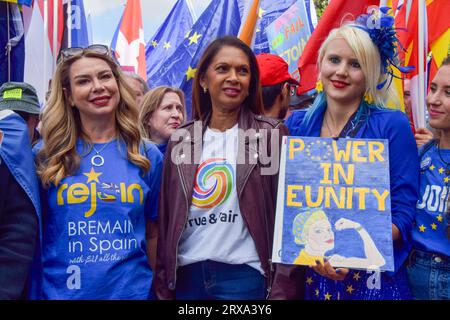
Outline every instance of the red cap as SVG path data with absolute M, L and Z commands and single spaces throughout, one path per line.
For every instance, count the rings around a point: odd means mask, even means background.
M 273 54 L 263 53 L 256 56 L 256 59 L 258 63 L 260 74 L 260 81 L 262 86 L 268 86 L 275 85 L 281 83 L 288 82 L 292 84 L 299 85 L 298 81 L 292 78 L 288 71 L 288 65 L 280 56 Z

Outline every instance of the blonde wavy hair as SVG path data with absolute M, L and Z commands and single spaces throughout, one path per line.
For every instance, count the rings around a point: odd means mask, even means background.
M 138 113 L 133 94 L 131 89 L 128 85 L 121 70 L 111 57 L 87 49 L 81 54 L 61 60 L 58 65 L 51 84 L 51 92 L 45 108 L 42 114 L 42 133 L 43 145 L 36 158 L 37 172 L 44 187 L 48 187 L 52 184 L 57 185 L 67 176 L 75 174 L 79 168 L 81 159 L 76 149 L 76 139 L 80 138 L 92 149 L 92 141 L 82 130 L 80 117 L 78 109 L 70 106 L 64 91 L 71 92 L 70 79 L 70 67 L 76 61 L 84 57 L 101 59 L 109 65 L 118 84 L 120 96 L 120 101 L 115 113 L 117 133 L 118 139 L 126 143 L 127 159 L 140 168 L 144 175 L 150 168 L 150 161 L 140 154 L 141 136 L 136 124 L 138 117 Z
M 395 102 L 399 103 L 399 98 L 396 93 L 393 85 L 386 85 L 381 89 L 377 89 L 377 85 L 386 80 L 389 76 L 381 71 L 381 63 L 379 51 L 367 32 L 355 26 L 353 22 L 348 22 L 340 27 L 332 30 L 326 39 L 322 44 L 319 50 L 318 63 L 319 70 L 329 44 L 333 39 L 341 38 L 345 40 L 351 48 L 355 54 L 365 78 L 365 93 L 373 97 L 374 103 L 379 106 L 382 106 L 390 99 Z M 388 78 L 387 82 L 391 81 Z
M 161 86 L 151 90 L 145 94 L 142 100 L 140 105 L 139 120 L 139 128 L 142 136 L 147 139 L 152 140 L 151 133 L 151 129 L 148 124 L 149 120 L 161 104 L 165 94 L 172 92 L 178 95 L 182 106 L 183 122 L 186 118 L 186 113 L 185 100 L 184 93 L 180 89 L 166 86 Z

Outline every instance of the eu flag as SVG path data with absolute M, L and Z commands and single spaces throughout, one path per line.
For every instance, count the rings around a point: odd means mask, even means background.
M 153 76 L 153 87 L 164 85 L 172 86 L 181 88 L 184 92 L 186 96 L 186 107 L 188 116 L 191 118 L 192 114 L 191 109 L 191 97 L 193 80 L 195 77 L 199 60 L 207 45 L 220 36 L 231 35 L 236 36 L 239 31 L 241 20 L 237 0 L 212 0 L 211 2 L 193 26 L 191 31 L 186 35 L 184 40 L 178 47 L 170 58 L 166 60 Z
M 153 80 L 154 76 L 166 60 L 174 53 L 176 49 L 185 38 L 186 35 L 193 25 L 193 19 L 191 13 L 185 0 L 178 0 L 165 20 L 147 44 L 145 53 L 146 57 L 147 73 L 147 80 L 149 87 L 153 87 Z
M 22 17 L 18 5 L 14 3 L 7 4 L 6 2 L 0 1 L 0 80 L 0 85 L 6 82 L 11 81 L 22 82 L 24 75 L 24 59 L 25 52 L 24 31 Z M 9 59 L 5 49 L 9 44 L 11 49 Z M 8 32 L 8 15 L 9 17 L 9 35 Z
M 83 0 L 66 0 L 68 1 L 64 5 L 64 20 L 66 24 L 64 29 L 63 44 L 63 48 L 72 47 L 80 47 L 84 48 L 90 45 L 85 13 L 83 2 Z M 67 9 L 69 1 L 71 1 L 70 26 L 69 23 Z M 69 44 L 69 36 L 68 38 L 69 27 L 71 28 L 71 38 Z

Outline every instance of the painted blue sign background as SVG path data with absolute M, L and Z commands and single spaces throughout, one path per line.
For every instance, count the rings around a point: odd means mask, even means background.
M 335 223 L 341 218 L 345 218 L 360 224 L 369 234 L 386 263 L 379 270 L 393 271 L 394 267 L 393 254 L 391 220 L 388 140 L 339 139 L 310 137 L 287 137 L 285 171 L 283 227 L 281 249 L 281 262 L 292 264 L 305 245 L 295 243 L 293 228 L 293 221 L 298 214 L 312 209 L 320 209 L 325 212 L 334 232 L 334 248 L 326 252 L 325 256 L 329 257 L 335 254 L 346 257 L 366 258 L 362 238 L 355 228 L 336 230 Z M 318 200 L 319 188 L 332 187 L 339 198 L 340 187 L 353 188 L 351 201 L 346 193 L 344 208 L 338 208 L 337 202 L 330 196 L 329 206 L 323 201 L 308 209 L 305 186 L 310 186 L 311 193 L 310 200 L 314 201 Z M 354 164 L 354 180 L 350 183 L 342 179 L 341 175 L 337 175 L 340 181 L 333 180 L 334 170 L 328 170 L 329 180 L 325 176 L 325 171 L 321 164 L 328 164 L 332 167 L 334 163 L 341 164 L 344 169 L 341 173 L 347 176 L 349 164 Z M 365 208 L 361 210 L 360 192 L 353 192 L 358 188 L 367 188 L 371 191 L 364 194 Z M 335 156 L 335 150 L 349 150 L 349 159 L 341 158 L 339 162 Z M 376 142 L 374 149 L 380 151 L 380 145 L 384 146 L 375 158 L 373 150 L 369 151 L 369 144 Z M 376 198 L 372 190 L 377 190 L 378 194 L 387 192 L 383 202 Z M 299 140 L 304 143 L 303 150 L 298 151 L 300 145 Z M 365 162 L 360 160 L 372 158 L 373 162 Z M 384 210 L 379 211 L 381 202 L 385 206 Z M 358 141 L 359 147 L 353 147 L 354 141 Z M 294 186 L 294 190 L 289 191 L 287 186 Z M 356 152 L 356 159 L 351 159 Z
M 293 78 L 299 81 L 300 77 L 298 70 L 298 62 L 305 46 L 311 34 L 311 29 L 304 0 L 299 0 L 277 19 L 269 25 L 267 26 L 265 30 L 269 43 L 270 52 L 278 55 L 284 59 L 289 65 L 289 72 Z

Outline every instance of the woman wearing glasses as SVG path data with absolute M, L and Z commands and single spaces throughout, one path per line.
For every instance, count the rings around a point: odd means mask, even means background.
M 146 243 L 150 247 L 155 245 L 157 208 L 162 160 L 161 154 L 154 145 L 142 143 L 140 134 L 136 125 L 138 117 L 132 93 L 117 65 L 111 57 L 107 47 L 96 45 L 84 49 L 74 48 L 63 51 L 52 83 L 51 94 L 42 116 L 43 140 L 36 148 L 36 163 L 42 187 L 44 213 L 42 241 L 42 277 L 34 282 L 42 281 L 38 299 L 145 299 L 149 297 L 152 278 L 152 270 L 147 262 Z M 156 252 L 150 249 L 150 257 Z
M 438 132 L 439 139 L 433 140 L 424 145 L 420 151 L 421 157 L 420 195 L 415 218 L 415 225 L 412 232 L 414 250 L 411 252 L 409 264 L 407 268 L 409 281 L 415 299 L 450 299 L 450 216 L 449 198 L 450 184 L 450 56 L 444 60 L 430 86 L 430 91 L 427 97 L 427 106 L 429 114 L 429 125 Z

